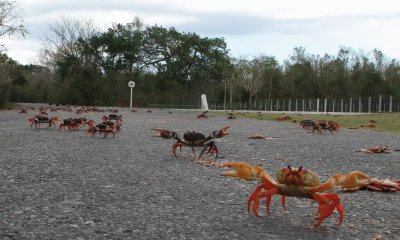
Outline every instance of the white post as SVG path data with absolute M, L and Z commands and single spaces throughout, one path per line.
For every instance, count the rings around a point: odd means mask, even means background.
M 325 98 L 324 101 L 324 112 L 327 112 L 327 98 Z
M 350 97 L 349 111 L 350 112 L 352 112 L 352 106 L 353 102 L 352 104 L 352 98 Z
M 130 109 L 132 109 L 132 99 L 133 89 L 131 86 L 130 91 Z
M 343 103 L 343 97 L 341 100 L 341 112 L 343 112 L 343 105 L 344 101 Z
M 389 112 L 392 112 L 392 95 L 390 95 L 389 108 Z
M 371 111 L 371 97 L 368 97 L 368 113 L 372 112 Z
M 210 110 L 209 109 L 208 107 L 208 103 L 206 97 L 206 96 L 205 94 L 201 94 L 201 110 L 206 111 Z
M 379 101 L 378 112 L 381 112 L 382 100 L 382 95 L 379 95 Z
M 128 88 L 129 86 L 131 90 L 130 93 L 130 109 L 132 109 L 132 91 L 134 86 L 135 88 L 135 82 L 133 81 L 129 81 L 128 84 Z
M 224 82 L 224 110 L 226 110 L 226 103 L 227 93 L 226 92 L 227 88 L 226 79 Z
M 319 112 L 319 108 L 320 100 L 321 99 L 317 98 L 317 103 L 316 112 Z

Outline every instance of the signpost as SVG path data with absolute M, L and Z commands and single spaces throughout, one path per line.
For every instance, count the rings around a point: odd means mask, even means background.
M 131 91 L 130 92 L 130 109 L 132 109 L 132 91 L 135 86 L 135 82 L 133 81 L 129 81 L 128 83 L 128 87 L 129 86 Z

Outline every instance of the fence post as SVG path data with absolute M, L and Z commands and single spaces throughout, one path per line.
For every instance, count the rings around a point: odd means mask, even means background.
M 382 100 L 382 95 L 379 95 L 379 101 L 378 112 L 381 112 Z
M 289 99 L 288 107 L 288 111 L 291 111 L 291 101 L 293 100 Z
M 327 98 L 325 98 L 324 101 L 324 112 L 327 112 Z
M 317 100 L 316 112 L 319 112 L 319 108 L 320 100 L 318 97 Z
M 298 99 L 296 99 L 295 102 L 295 110 L 297 113 L 298 109 Z
M 344 101 L 343 103 L 343 97 L 341 100 L 341 112 L 343 112 L 343 105 Z
M 363 112 L 362 111 L 362 104 L 361 97 L 359 97 L 359 104 L 358 109 L 359 107 L 359 113 Z
M 372 112 L 371 111 L 371 97 L 368 97 L 368 113 Z
M 302 111 L 305 111 L 305 99 L 302 99 Z
M 392 112 L 392 95 L 390 95 L 389 106 L 389 112 Z
M 332 112 L 335 112 L 335 101 L 336 101 L 334 97 L 332 100 Z
M 352 110 L 352 103 L 353 105 L 352 100 L 352 98 L 350 97 L 349 111 L 350 112 L 352 112 L 353 108 Z
M 273 111 L 273 99 L 271 99 L 270 102 L 270 111 Z

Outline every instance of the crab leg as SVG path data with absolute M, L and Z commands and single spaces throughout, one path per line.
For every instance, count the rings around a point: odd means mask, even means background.
M 317 227 L 328 217 L 332 214 L 335 208 L 336 208 L 339 214 L 339 225 L 341 225 L 343 220 L 344 214 L 344 209 L 342 204 L 338 195 L 334 193 L 328 193 L 324 194 L 320 194 L 322 195 L 314 194 L 313 199 L 320 202 L 318 209 L 317 215 L 318 215 L 316 219 L 318 220 L 315 226 L 316 227 Z
M 184 146 L 184 144 L 179 142 L 174 144 L 173 143 L 172 150 L 172 151 L 175 157 L 177 157 L 176 153 L 176 149 L 179 147 L 182 148 L 180 147 Z
M 210 154 L 211 157 L 215 152 L 216 154 L 216 158 L 218 158 L 218 149 L 215 143 L 216 142 L 210 141 L 212 142 L 207 143 L 203 149 L 199 156 L 200 159 L 201 157 L 206 150 L 209 149 L 207 153 L 211 153 Z
M 369 183 L 369 179 L 370 179 L 368 175 L 362 172 L 358 171 L 353 171 L 347 174 L 335 174 L 337 175 L 331 177 L 323 184 L 311 190 L 313 192 L 321 192 L 329 190 L 332 188 L 336 187 L 340 187 L 341 188 L 345 191 L 353 190 L 357 190 L 368 185 Z
M 279 189 L 268 183 L 264 183 L 260 185 L 259 185 L 255 190 L 250 196 L 248 200 L 247 207 L 247 211 L 250 212 L 250 208 L 253 201 L 253 208 L 252 208 L 255 215 L 255 216 L 259 218 L 258 210 L 259 204 L 259 198 L 264 197 L 266 197 L 266 206 L 268 214 L 270 213 L 270 205 L 272 197 L 272 195 L 277 194 L 279 194 Z M 280 195 L 282 196 L 282 203 L 285 210 L 285 204 L 286 198 L 284 195 Z M 268 191 L 261 192 L 262 188 Z

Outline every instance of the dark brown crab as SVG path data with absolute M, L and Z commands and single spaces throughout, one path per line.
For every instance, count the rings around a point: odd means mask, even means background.
M 224 137 L 228 134 L 229 125 L 219 130 L 211 132 L 207 138 L 204 134 L 193 131 L 191 132 L 189 131 L 183 134 L 183 139 L 175 132 L 168 130 L 160 128 L 154 128 L 150 129 L 158 132 L 152 136 L 154 137 L 158 137 L 166 139 L 174 139 L 178 141 L 172 145 L 172 151 L 175 157 L 176 155 L 176 150 L 179 146 L 180 150 L 183 147 L 191 147 L 193 154 L 195 154 L 194 147 L 203 147 L 203 148 L 198 158 L 201 158 L 205 151 L 208 149 L 208 153 L 211 155 L 216 154 L 216 158 L 218 158 L 218 149 L 215 143 L 214 139 Z

